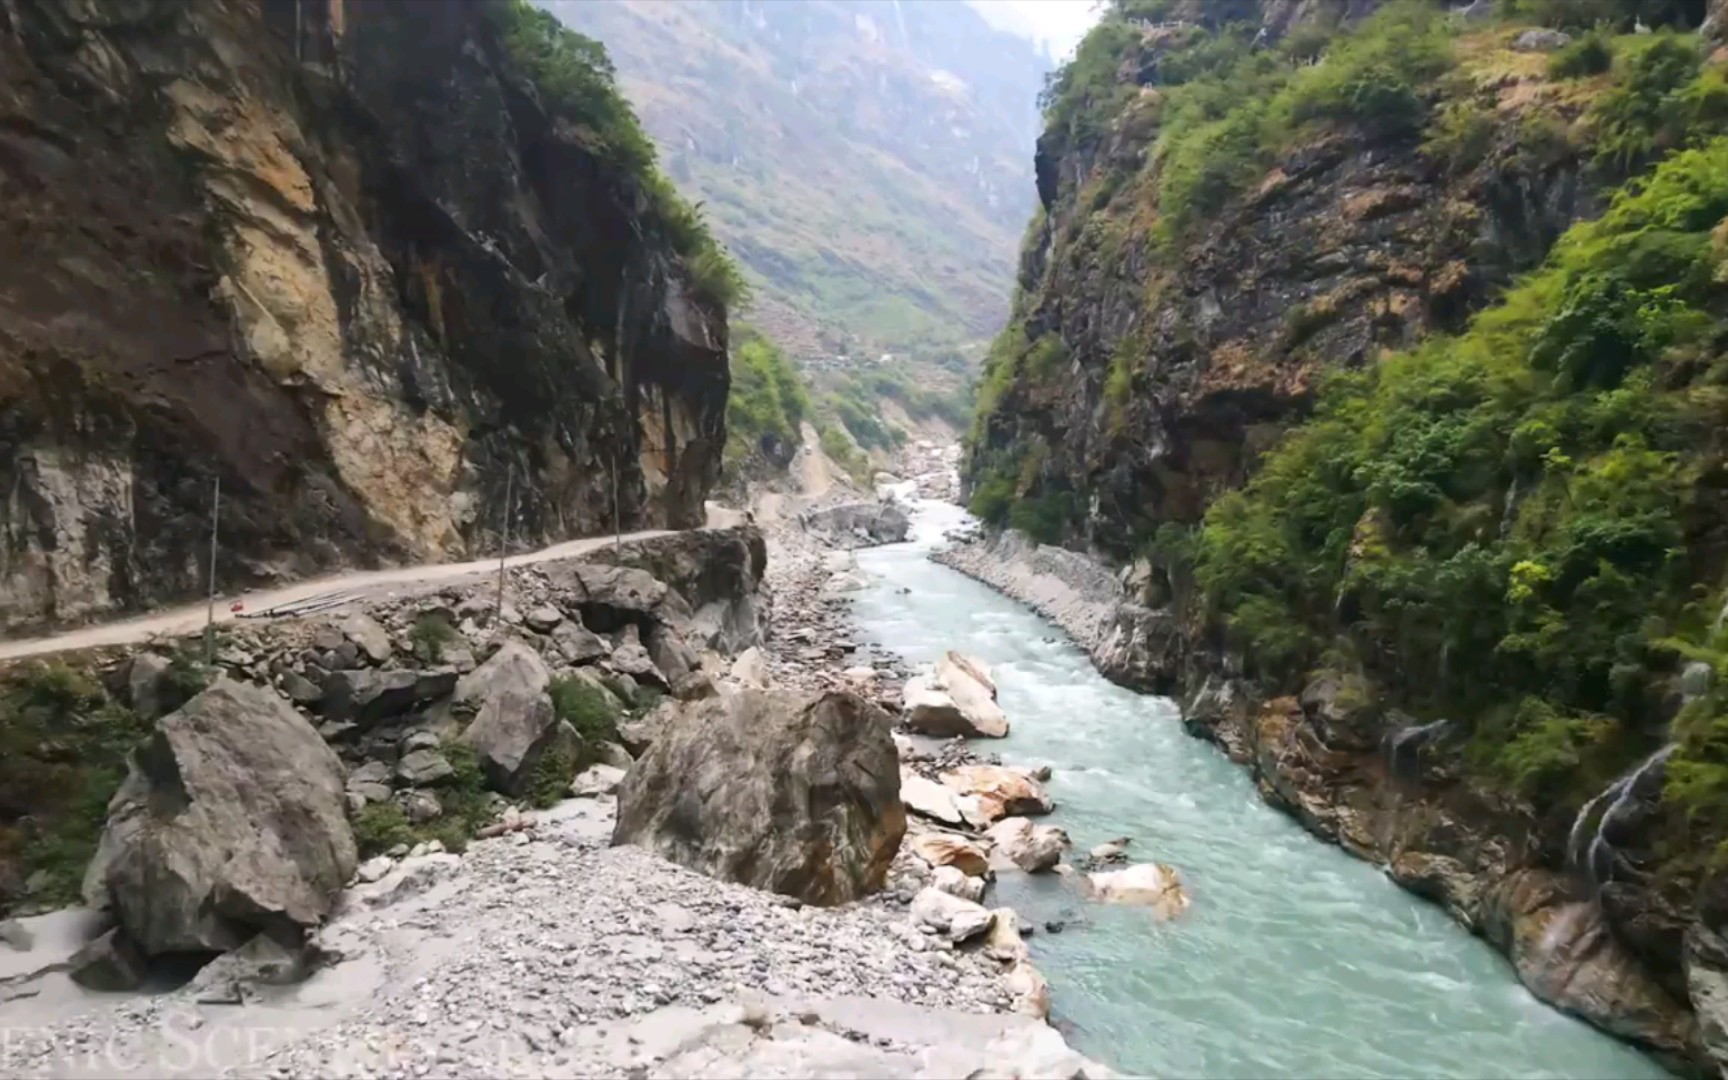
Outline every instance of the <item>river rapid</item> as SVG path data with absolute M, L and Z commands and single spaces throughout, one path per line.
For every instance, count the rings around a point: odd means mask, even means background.
M 1053 823 L 1069 831 L 1078 853 L 1115 836 L 1132 836 L 1131 856 L 1176 866 L 1192 894 L 1193 907 L 1177 921 L 1157 925 L 1146 910 L 1083 904 L 1054 876 L 1003 875 L 992 902 L 1013 907 L 1041 929 L 1030 941 L 1034 961 L 1052 985 L 1056 1019 L 1079 1050 L 1134 1075 L 1197 1077 L 1663 1077 L 1669 1075 L 1642 1053 L 1540 1003 L 1518 983 L 1509 963 L 1438 909 L 1398 888 L 1376 868 L 1316 839 L 1258 798 L 1248 772 L 1182 729 L 1174 702 L 1135 694 L 1107 682 L 1053 624 L 926 556 L 944 532 L 966 520 L 951 504 L 919 502 L 911 542 L 858 553 L 871 585 L 855 595 L 854 614 L 861 636 L 914 662 L 932 661 L 947 647 L 977 655 L 993 665 L 1013 734 L 990 749 L 1012 764 L 1052 766 Z M 1065 920 L 1063 933 L 1043 932 L 1045 920 Z

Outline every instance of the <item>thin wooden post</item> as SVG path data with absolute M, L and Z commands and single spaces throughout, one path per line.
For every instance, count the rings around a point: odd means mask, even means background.
M 497 595 L 497 606 L 499 615 L 501 619 L 504 599 L 506 567 L 513 496 L 513 462 L 508 466 L 506 493 L 498 578 Z
M 218 474 L 213 483 L 207 614 L 207 622 L 204 638 L 204 657 L 206 665 L 213 662 L 214 642 L 214 618 L 216 594 L 216 585 L 220 492 L 220 479 Z

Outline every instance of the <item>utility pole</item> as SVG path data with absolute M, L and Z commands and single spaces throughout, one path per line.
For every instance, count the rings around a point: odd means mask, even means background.
M 204 658 L 207 665 L 213 662 L 214 640 L 214 617 L 216 593 L 216 582 L 220 493 L 220 479 L 218 474 L 213 483 L 207 615 L 207 623 L 204 638 Z
M 620 469 L 618 452 L 615 448 L 612 458 L 612 479 L 615 534 L 615 553 L 621 553 L 621 507 L 619 493 L 619 473 Z
M 501 619 L 504 599 L 506 568 L 506 561 L 508 549 L 511 511 L 513 496 L 513 461 L 508 467 L 506 493 L 502 531 L 502 540 L 498 575 L 497 606 L 499 618 Z

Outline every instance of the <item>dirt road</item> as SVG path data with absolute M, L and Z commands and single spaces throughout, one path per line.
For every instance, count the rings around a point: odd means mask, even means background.
M 0 662 L 38 655 L 103 646 L 140 643 L 159 636 L 179 636 L 197 632 L 206 624 L 207 604 L 199 602 L 128 620 L 101 624 L 37 638 L 0 642 Z M 271 590 L 244 595 L 245 612 L 257 612 L 331 593 L 376 589 L 386 586 L 427 583 L 498 571 L 496 558 L 458 563 L 430 564 L 376 571 L 355 572 L 314 579 Z M 571 557 L 611 545 L 615 538 L 608 536 L 569 541 L 534 552 L 508 557 L 505 565 L 513 567 Z M 236 596 L 218 596 L 215 614 L 217 623 L 231 622 L 237 617 L 229 609 Z M 629 541 L 667 535 L 667 530 L 651 530 L 625 534 L 622 540 Z

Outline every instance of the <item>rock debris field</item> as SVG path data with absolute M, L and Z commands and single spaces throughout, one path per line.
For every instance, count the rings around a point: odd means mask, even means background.
M 36 1027 L 56 999 L 50 986 L 32 1018 L 29 998 L 4 1007 L 8 1036 L 0 1050 L 0 1072 L 8 1076 L 462 1077 L 481 1076 L 822 1076 L 1073 1075 L 1086 1066 L 1050 1027 L 1032 1018 L 1003 1013 L 1010 1003 L 992 961 L 917 932 L 892 900 L 822 910 L 696 874 L 631 847 L 609 848 L 613 800 L 571 801 L 537 816 L 537 828 L 475 844 L 464 857 L 435 854 L 404 860 L 379 881 L 353 888 L 317 943 L 335 961 L 298 986 L 260 989 L 242 1005 L 221 999 L 202 976 L 176 990 Z

